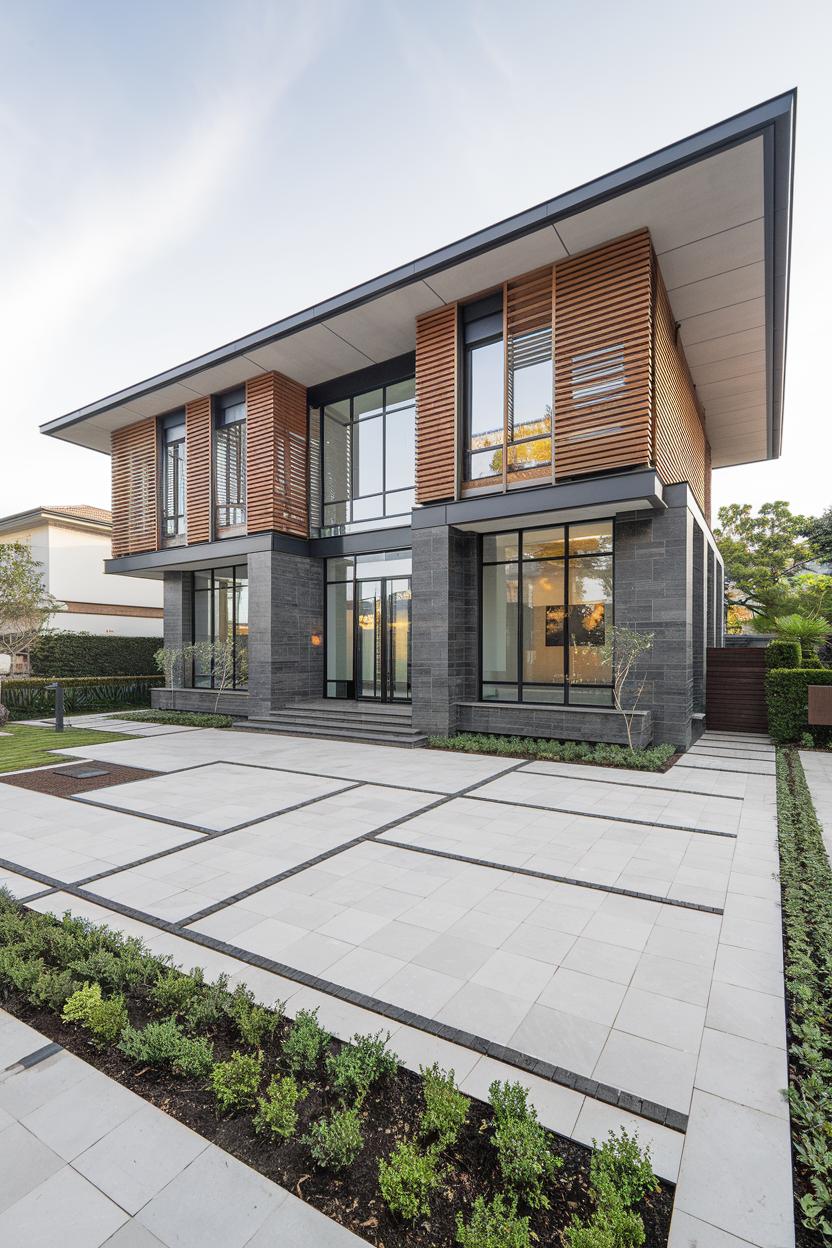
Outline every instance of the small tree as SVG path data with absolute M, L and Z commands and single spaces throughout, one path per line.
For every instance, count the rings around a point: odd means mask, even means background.
M 799 642 L 804 660 L 813 657 L 825 643 L 832 632 L 832 625 L 823 617 L 813 617 L 795 613 L 776 617 L 773 622 L 775 634 L 779 639 Z
M 621 626 L 612 626 L 606 629 L 606 639 L 602 651 L 603 662 L 611 668 L 613 685 L 613 699 L 615 707 L 623 717 L 627 734 L 629 749 L 633 753 L 632 728 L 636 711 L 646 683 L 646 673 L 637 684 L 635 670 L 641 656 L 652 648 L 655 634 L 644 633 Z
M 166 686 L 171 692 L 171 708 L 175 710 L 175 689 L 183 686 L 184 665 L 186 660 L 186 648 L 162 647 L 155 652 L 154 659 L 159 670 L 163 672 Z
M 230 635 L 218 641 L 204 641 L 195 643 L 186 649 L 186 656 L 191 657 L 204 669 L 211 672 L 213 677 L 213 686 L 216 691 L 215 713 L 218 709 L 222 693 L 236 682 L 245 685 L 247 678 L 247 650 L 245 646 L 240 646 L 235 650 L 234 640 Z
M 28 657 L 31 648 L 37 638 L 44 630 L 51 615 L 61 609 L 61 604 L 44 588 L 41 565 L 33 558 L 30 548 L 24 543 L 0 544 L 0 652 L 10 655 L 13 672 L 15 658 L 22 656 Z

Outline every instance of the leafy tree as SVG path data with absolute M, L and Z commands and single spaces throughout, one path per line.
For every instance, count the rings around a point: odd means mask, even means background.
M 624 720 L 630 752 L 634 753 L 632 738 L 632 729 L 638 705 L 646 683 L 646 672 L 638 681 L 637 670 L 641 657 L 652 648 L 655 634 L 639 632 L 619 625 L 607 627 L 605 642 L 601 651 L 603 662 L 611 667 L 613 683 L 613 704 Z
M 24 543 L 0 544 L 0 653 L 8 654 L 12 660 L 20 656 L 27 656 L 34 642 L 45 628 L 50 615 L 61 609 L 59 602 L 46 591 L 42 579 L 41 565 L 33 558 L 30 548 Z
M 725 563 L 726 583 L 726 606 L 742 606 L 767 623 L 775 615 L 798 612 L 809 614 L 822 613 L 822 603 L 826 593 L 825 581 L 832 589 L 832 580 L 804 572 L 805 566 L 818 553 L 810 537 L 813 523 L 810 517 L 792 513 L 786 501 L 780 500 L 761 506 L 756 516 L 749 504 L 734 504 L 720 508 L 715 536 Z M 813 611 L 809 600 L 815 598 L 817 607 Z
M 815 548 L 817 558 L 825 562 L 832 562 L 832 507 L 827 507 L 822 515 L 811 520 L 809 531 L 809 538 Z

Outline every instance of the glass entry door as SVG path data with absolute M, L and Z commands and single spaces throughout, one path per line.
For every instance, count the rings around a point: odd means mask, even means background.
M 409 577 L 356 580 L 355 607 L 355 698 L 383 701 L 410 701 L 411 590 Z

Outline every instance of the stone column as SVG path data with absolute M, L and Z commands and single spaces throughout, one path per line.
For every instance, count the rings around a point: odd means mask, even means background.
M 320 559 L 279 552 L 268 551 L 250 554 L 248 562 L 249 588 L 249 715 L 260 716 L 296 700 L 322 697 L 323 691 L 324 569 Z
M 456 707 L 458 702 L 476 700 L 478 687 L 478 577 L 476 536 L 445 525 L 413 529 L 412 632 L 412 673 L 413 726 L 416 731 L 440 735 L 454 734 L 456 726 Z

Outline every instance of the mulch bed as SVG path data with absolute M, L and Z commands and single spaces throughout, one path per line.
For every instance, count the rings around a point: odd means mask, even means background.
M 47 767 L 10 775 L 0 774 L 0 782 L 35 791 L 57 796 L 69 797 L 75 794 L 152 777 L 161 773 L 155 771 L 89 760 L 67 767 L 51 768 Z M 82 771 L 99 769 L 107 773 L 98 777 L 82 778 L 78 773 Z
M 469 749 L 455 749 L 451 750 L 441 746 L 426 745 L 425 749 L 454 754 L 476 754 L 482 757 L 505 759 L 508 763 L 513 759 L 521 759 L 534 762 L 564 763 L 570 765 L 593 767 L 600 767 L 613 770 L 626 770 L 641 771 L 645 774 L 659 774 L 667 772 L 684 756 L 680 753 L 673 754 L 659 767 L 647 769 L 632 767 L 621 764 L 584 759 L 563 759 L 544 757 L 536 753 L 520 751 L 510 754 L 499 754 L 495 752 L 484 752 L 473 747 Z
M 411 1134 L 423 1108 L 419 1077 L 403 1069 L 370 1092 L 361 1111 L 364 1148 L 355 1163 L 341 1176 L 316 1168 L 300 1139 L 311 1122 L 336 1104 L 318 1079 L 311 1079 L 309 1095 L 299 1104 L 300 1122 L 296 1138 L 283 1143 L 255 1135 L 248 1114 L 218 1118 L 213 1096 L 202 1081 L 174 1076 L 150 1067 L 136 1067 L 117 1050 L 97 1051 L 83 1033 L 49 1011 L 33 1007 L 13 995 L 2 1003 L 6 1009 L 245 1163 L 292 1192 L 378 1248 L 451 1248 L 455 1243 L 455 1212 L 466 1212 L 479 1193 L 487 1199 L 501 1186 L 488 1126 L 492 1111 L 483 1103 L 472 1100 L 468 1123 L 455 1147 L 445 1157 L 447 1172 L 444 1186 L 433 1195 L 430 1217 L 405 1225 L 387 1211 L 378 1189 L 378 1160 Z M 561 1245 L 561 1232 L 575 1215 L 587 1219 L 593 1210 L 588 1191 L 590 1149 L 555 1135 L 555 1148 L 565 1163 L 546 1190 L 552 1207 L 532 1215 L 531 1226 L 541 1247 Z M 663 1182 L 660 1190 L 638 1206 L 645 1224 L 647 1248 L 666 1247 L 673 1202 L 674 1186 Z M 218 1060 L 227 1057 L 240 1042 L 225 1024 L 211 1032 Z M 280 1038 L 288 1024 L 284 1020 L 265 1054 L 265 1074 L 276 1072 Z M 145 1003 L 130 999 L 131 1022 L 138 1026 L 152 1017 Z

